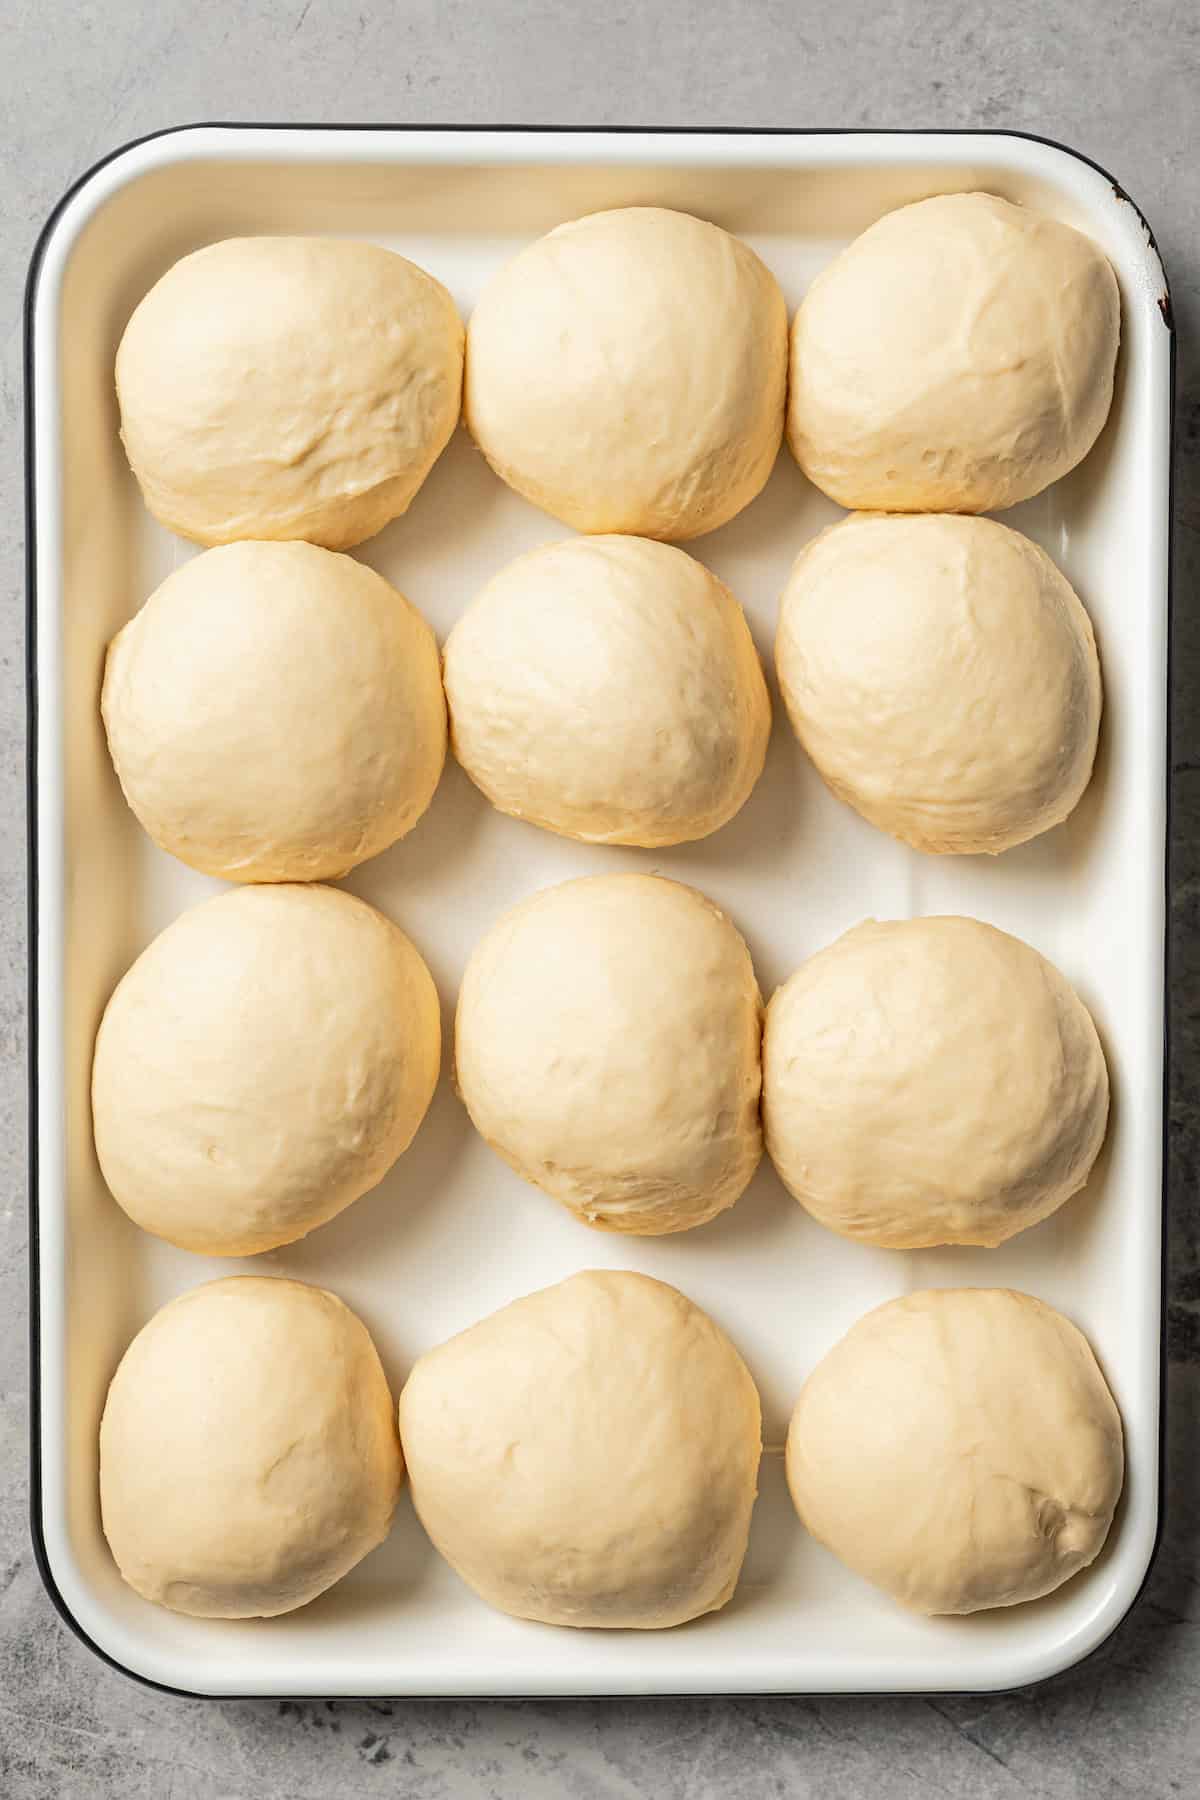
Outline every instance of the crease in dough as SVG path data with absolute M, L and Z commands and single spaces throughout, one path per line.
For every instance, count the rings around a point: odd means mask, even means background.
M 761 1408 L 753 1380 L 733 1345 L 712 1319 L 674 1288 L 638 1273 L 592 1269 L 514 1302 L 418 1359 L 400 1396 L 400 1429 L 417 1514 L 437 1550 L 479 1596 L 502 1612 L 552 1625 L 617 1629 L 667 1629 L 724 1606 L 734 1591 L 746 1549 L 761 1452 Z
M 238 1276 L 194 1287 L 160 1309 L 128 1345 L 109 1387 L 100 1428 L 99 1479 L 102 1526 L 123 1579 L 146 1600 L 195 1617 L 230 1619 L 274 1617 L 305 1605 L 349 1572 L 389 1531 L 404 1472 L 392 1398 L 377 1352 L 362 1322 L 332 1293 L 294 1280 Z
M 449 634 L 443 655 L 453 753 L 472 780 L 500 811 L 584 842 L 662 846 L 703 838 L 724 825 L 742 807 L 763 769 L 771 720 L 770 702 L 759 659 L 741 608 L 725 586 L 684 551 L 643 538 L 603 535 L 547 545 L 518 557 L 493 576 Z
M 889 212 L 868 228 L 814 279 L 792 325 L 787 436 L 792 453 L 810 481 L 849 510 L 976 513 L 1004 509 L 1038 493 L 1073 469 L 1091 450 L 1110 412 L 1120 331 L 1120 294 L 1112 267 L 1095 242 L 1056 219 L 984 192 L 935 196 Z
M 456 1016 L 456 1084 L 476 1129 L 511 1168 L 594 1227 L 651 1236 L 700 1226 L 736 1202 L 761 1158 L 761 999 L 746 943 L 723 913 L 696 890 L 658 876 L 622 874 L 580 878 L 538 892 L 500 916 L 472 953 L 462 980 Z
M 420 954 L 399 928 L 363 900 L 325 886 L 281 884 L 236 888 L 186 911 L 153 940 L 116 986 L 97 1030 L 91 1090 L 95 1146 L 102 1174 L 115 1200 L 138 1226 L 198 1255 L 253 1255 L 295 1241 L 332 1218 L 379 1183 L 415 1137 L 433 1096 L 440 1068 L 441 1030 L 437 988 Z
M 826 529 L 801 550 L 782 594 L 776 644 L 776 668 L 792 728 L 830 790 L 878 828 L 922 851 L 935 854 L 998 854 L 1061 824 L 1077 806 L 1092 776 L 1102 712 L 1101 669 L 1090 617 L 1066 579 L 1039 545 L 997 521 L 951 514 L 900 515 L 855 513 Z
M 452 434 L 459 418 L 465 335 L 452 299 L 439 282 L 409 260 L 373 244 L 319 238 L 263 236 L 222 240 L 184 257 L 167 271 L 137 306 L 123 334 L 115 362 L 122 440 L 148 509 L 165 527 L 203 544 L 304 538 L 333 550 L 348 549 L 406 511 Z
M 599 212 L 565 223 L 524 249 L 489 281 L 469 321 L 463 411 L 470 432 L 494 471 L 514 490 L 576 530 L 682 541 L 718 528 L 749 504 L 767 482 L 782 439 L 787 370 L 787 309 L 776 279 L 749 247 L 713 224 L 667 208 L 631 207 Z
M 201 872 L 244 883 L 336 879 L 407 834 L 427 811 L 441 777 L 448 738 L 437 641 L 421 613 L 381 576 L 355 559 L 303 543 L 245 542 L 214 548 L 176 568 L 112 640 L 105 662 L 101 708 L 110 753 L 123 793 L 142 826 L 160 847 Z
M 859 924 L 805 962 L 773 996 L 765 1014 L 763 1111 L 766 1147 L 785 1187 L 825 1227 L 862 1242 L 907 1250 L 954 1243 L 995 1246 L 1051 1215 L 1084 1186 L 1105 1139 L 1110 1085 L 1104 1053 L 1092 1017 L 1065 977 L 1029 945 L 978 920 L 952 916 Z
M 1000 1288 L 924 1290 L 887 1303 L 862 1317 L 819 1363 L 800 1392 L 788 1434 L 786 1468 L 793 1503 L 807 1530 L 846 1564 L 907 1608 L 925 1614 L 960 1614 L 1022 1603 L 1052 1592 L 1094 1561 L 1108 1536 L 1124 1480 L 1121 1417 L 1087 1340 L 1066 1318 L 1032 1296 Z

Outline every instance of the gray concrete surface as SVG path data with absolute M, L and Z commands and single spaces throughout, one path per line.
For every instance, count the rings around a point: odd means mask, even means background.
M 531 0 L 508 8 L 489 0 L 268 4 L 263 0 L 6 0 L 0 11 L 0 606 L 0 1611 L 0 1794 L 7 1800 L 333 1800 L 386 1795 L 462 1800 L 763 1800 L 772 1795 L 848 1800 L 1156 1797 L 1200 1794 L 1200 1198 L 1200 692 L 1200 144 L 1200 12 L 1191 0 L 831 0 L 823 7 L 768 0 Z M 1117 174 L 1153 222 L 1171 279 L 1180 334 L 1175 777 L 1175 945 L 1169 1506 L 1165 1544 L 1144 1598 L 1095 1663 L 1029 1695 L 944 1701 L 700 1701 L 477 1705 L 186 1703 L 143 1690 L 99 1664 L 57 1620 L 38 1582 L 27 1534 L 26 1262 L 20 297 L 25 266 L 41 223 L 64 187 L 106 150 L 157 127 L 204 118 L 248 120 L 958 126 L 1031 128 L 1079 147 Z

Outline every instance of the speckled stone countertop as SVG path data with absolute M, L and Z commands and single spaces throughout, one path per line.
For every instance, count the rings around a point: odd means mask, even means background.
M 7 0 L 1 51 L 0 266 L 4 322 L 0 345 L 0 599 L 0 1367 L 0 1797 L 18 1800 L 363 1800 L 382 1795 L 442 1800 L 767 1800 L 768 1796 L 845 1800 L 1167 1797 L 1200 1795 L 1200 636 L 1200 150 L 1200 12 L 1192 0 L 893 0 L 841 0 L 822 8 L 771 0 L 528 0 L 521 6 L 489 0 L 209 0 Z M 105 151 L 155 128 L 199 119 L 590 124 L 977 126 L 1033 129 L 1085 151 L 1121 179 L 1153 224 L 1172 284 L 1179 339 L 1174 772 L 1174 951 L 1168 1500 L 1165 1539 L 1150 1583 L 1131 1615 L 1092 1663 L 1030 1694 L 944 1700 L 725 1700 L 478 1704 L 183 1702 L 143 1689 L 99 1663 L 57 1619 L 35 1570 L 27 1525 L 23 586 L 20 301 L 25 268 L 39 228 L 63 189 Z

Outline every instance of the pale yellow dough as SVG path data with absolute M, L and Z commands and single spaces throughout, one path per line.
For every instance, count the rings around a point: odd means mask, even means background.
M 1018 939 L 970 918 L 941 917 L 859 925 L 805 963 L 773 997 L 765 1015 L 763 1111 L 767 1149 L 786 1187 L 821 1224 L 858 1241 L 903 1249 L 955 1243 L 993 1246 L 1050 1215 L 1084 1184 L 1104 1139 L 1110 1094 L 1105 1059 L 1091 1016 L 1069 983 L 1046 959 Z
M 414 1137 L 435 1089 L 440 1063 L 440 1019 L 436 988 L 420 955 L 398 927 L 364 902 L 325 886 L 282 886 L 236 889 L 183 913 L 149 945 L 120 982 L 106 1008 L 96 1041 L 92 1085 L 95 1142 L 101 1169 L 115 1199 L 139 1226 L 185 1249 L 211 1255 L 248 1255 L 292 1242 L 333 1217 L 379 1182 Z
M 100 1430 L 100 1494 L 103 1528 L 122 1576 L 144 1598 L 186 1615 L 231 1619 L 274 1616 L 307 1604 L 351 1569 L 388 1534 L 404 1473 L 390 1390 L 374 1346 L 362 1322 L 331 1293 L 292 1280 L 234 1277 L 195 1287 L 159 1310 L 131 1342 L 111 1382 Z
M 471 778 L 499 809 L 564 835 L 594 842 L 660 847 L 704 837 L 728 821 L 743 805 L 762 770 L 770 728 L 770 702 L 754 643 L 738 603 L 714 575 L 680 549 L 634 536 L 598 536 L 549 545 L 519 557 L 496 574 L 452 630 L 445 647 L 444 670 L 454 753 Z
M 263 236 L 220 241 L 181 259 L 160 279 L 135 309 L 117 350 L 116 373 L 123 443 L 149 509 L 164 526 L 206 545 L 246 539 L 305 539 L 333 549 L 350 548 L 405 512 L 455 428 L 460 410 L 464 331 L 451 298 L 435 278 L 402 257 L 370 244 L 315 238 Z
M 1055 219 L 985 193 L 932 197 L 887 214 L 861 235 L 815 279 L 796 314 L 792 330 L 788 442 L 802 469 L 818 487 L 846 508 L 973 512 L 1005 508 L 1038 493 L 1083 460 L 1109 415 L 1120 329 L 1120 302 L 1114 271 L 1095 242 Z
M 1048 1306 L 1026 1294 L 987 1288 L 915 1292 L 866 1314 L 824 1358 L 801 1390 L 788 1433 L 786 1460 L 791 1497 L 806 1528 L 850 1568 L 912 1610 L 926 1614 L 961 1614 L 1028 1601 L 1052 1591 L 1094 1560 L 1107 1537 L 1124 1479 L 1121 1417 L 1090 1348 L 1077 1328 Z
M 130 806 L 155 842 L 193 867 L 237 882 L 334 879 L 404 836 L 428 808 L 444 766 L 447 732 L 437 644 L 426 621 L 387 581 L 354 559 L 305 544 L 245 543 L 214 549 L 185 563 L 167 578 L 109 646 L 102 692 L 102 710 L 113 762 Z
M 591 1226 L 640 1235 L 659 1235 L 700 1225 L 736 1202 L 762 1156 L 759 1118 L 761 1001 L 749 953 L 739 933 L 717 907 L 692 888 L 659 877 L 624 874 L 578 879 L 538 892 L 500 917 L 471 954 L 456 1010 L 456 1065 L 459 1090 L 478 1131 L 519 1174 L 552 1195 Z
M 754 1382 L 731 1342 L 707 1315 L 673 1288 L 638 1273 L 590 1270 L 515 1302 L 419 1359 L 400 1396 L 400 1429 L 417 1513 L 436 1547 L 468 1585 L 492 1606 L 522 1618 L 565 1627 L 667 1628 L 724 1606 L 734 1591 L 746 1548 L 761 1449 L 760 1405 Z
M 634 207 L 593 214 L 563 225 L 526 248 L 488 283 L 469 321 L 463 410 L 471 433 L 498 475 L 525 498 L 580 531 L 630 533 L 661 539 L 689 539 L 723 525 L 756 497 L 771 472 L 782 438 L 787 366 L 786 306 L 774 276 L 749 247 L 713 224 L 662 208 Z
M 1102 706 L 1100 667 L 1090 618 L 1067 581 L 1040 546 L 997 521 L 945 514 L 906 516 L 854 514 L 811 540 L 796 560 L 782 597 L 776 647 L 778 676 L 793 728 L 830 789 L 874 824 L 923 852 L 999 853 L 1061 823 L 1078 803 L 1092 774 Z

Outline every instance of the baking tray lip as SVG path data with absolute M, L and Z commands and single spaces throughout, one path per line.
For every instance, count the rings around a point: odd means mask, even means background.
M 1139 218 L 1162 278 L 1157 304 L 1168 336 L 1165 760 L 1164 941 L 1158 1472 L 1155 1534 L 1139 1584 L 1102 1639 L 1078 1658 L 1026 1682 L 1006 1688 L 891 1690 L 891 1697 L 939 1697 L 950 1694 L 1026 1692 L 1098 1657 L 1145 1591 L 1162 1545 L 1166 1508 L 1174 530 L 1177 347 L 1169 283 L 1150 221 L 1124 188 L 1098 161 L 1059 140 L 1032 131 L 971 127 L 706 127 L 196 120 L 129 139 L 101 157 L 72 181 L 50 212 L 33 247 L 23 296 L 26 689 L 27 1094 L 28 1226 L 29 1226 L 30 1529 L 37 1571 L 58 1616 L 97 1658 L 139 1685 L 184 1699 L 218 1700 L 234 1697 L 165 1684 L 122 1662 L 94 1641 L 58 1589 L 43 1534 L 39 1240 L 37 539 L 35 473 L 34 316 L 41 269 L 63 213 L 101 171 L 143 146 L 170 137 L 199 132 L 511 136 L 696 137 L 709 139 L 839 137 L 1009 139 L 1030 142 L 1090 167 Z M 325 1694 L 237 1695 L 242 1699 L 322 1700 Z M 516 1693 L 473 1697 L 488 1700 L 553 1699 L 554 1695 Z M 742 1690 L 708 1690 L 669 1698 L 719 1698 L 722 1692 L 749 1699 Z M 844 1697 L 888 1698 L 888 1690 L 838 1690 Z M 406 1695 L 396 1697 L 412 1701 L 471 1698 L 469 1695 Z M 762 1698 L 805 1697 L 805 1690 L 769 1690 Z M 569 1698 L 621 1698 L 620 1695 L 570 1695 Z

